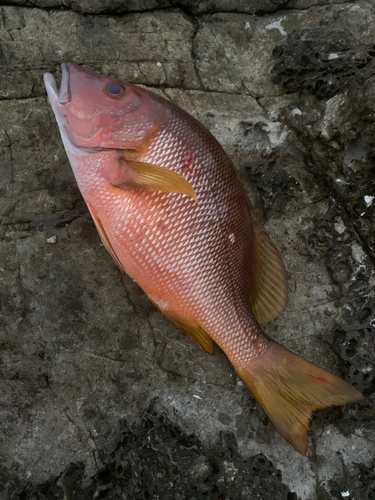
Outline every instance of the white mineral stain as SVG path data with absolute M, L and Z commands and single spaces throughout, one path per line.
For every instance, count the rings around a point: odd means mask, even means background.
M 322 123 L 322 129 L 321 134 L 326 140 L 330 140 L 334 134 L 336 127 L 336 116 L 338 112 L 343 106 L 345 102 L 345 98 L 343 95 L 337 94 L 326 102 L 326 107 L 324 117 Z
M 333 60 L 338 58 L 339 56 L 338 54 L 334 53 L 330 53 L 328 56 L 328 60 Z
M 161 67 L 162 66 L 161 62 L 158 62 L 156 63 L 158 67 Z
M 348 491 L 344 491 L 346 492 L 341 492 L 341 497 L 348 497 L 350 496 L 350 492 Z
M 365 265 L 362 264 L 358 266 L 355 272 L 355 277 L 354 275 L 351 279 L 351 281 L 355 281 L 358 273 L 361 271 L 366 271 L 366 269 Z
M 295 115 L 302 115 L 302 111 L 299 108 L 295 108 L 292 110 L 292 114 Z
M 268 25 L 267 25 L 265 29 L 268 30 L 277 29 L 280 33 L 281 34 L 285 36 L 287 34 L 281 25 L 281 22 L 285 19 L 283 18 L 276 21 L 274 21 Z
M 339 183 L 347 184 L 347 185 L 349 184 L 345 181 L 339 178 L 338 177 L 335 181 Z
M 247 21 L 245 24 L 245 29 L 250 29 L 250 23 Z
M 57 241 L 57 236 L 54 235 L 52 236 L 46 240 L 47 242 L 47 243 L 51 244 L 55 244 Z
M 352 255 L 354 259 L 357 263 L 361 264 L 362 262 L 365 258 L 365 254 L 362 248 L 358 244 L 354 244 L 352 247 Z
M 288 129 L 279 122 L 270 122 L 265 125 L 261 128 L 265 131 L 269 133 L 268 138 L 270 142 L 271 148 L 275 148 L 282 144 L 286 140 L 288 133 Z
M 366 208 L 368 208 L 372 205 L 373 199 L 374 201 L 375 196 L 364 196 L 364 200 L 366 204 Z
M 202 398 L 198 395 L 193 395 L 194 398 L 201 400 Z

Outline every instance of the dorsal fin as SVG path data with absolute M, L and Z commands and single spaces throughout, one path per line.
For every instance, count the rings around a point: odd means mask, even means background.
M 254 246 L 254 272 L 253 285 L 250 297 L 250 301 L 253 313 L 259 323 L 266 323 L 278 317 L 285 308 L 287 301 L 288 289 L 285 268 L 280 255 L 278 251 L 270 239 L 267 232 L 259 222 L 252 207 L 243 183 L 242 178 L 237 169 L 232 165 L 241 183 L 248 202 L 253 222 L 254 237 L 255 241 Z
M 254 248 L 255 252 L 254 261 L 254 275 L 253 286 L 250 298 L 251 307 L 256 318 L 259 323 L 266 323 L 278 317 L 285 308 L 287 301 L 288 289 L 285 268 L 280 255 L 276 248 L 271 241 L 267 232 L 258 221 L 251 207 L 255 241 Z

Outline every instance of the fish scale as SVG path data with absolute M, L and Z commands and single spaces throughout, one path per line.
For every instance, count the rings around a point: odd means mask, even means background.
M 221 347 L 246 385 L 252 392 L 285 440 L 301 453 L 306 455 L 309 424 L 313 410 L 362 400 L 362 395 L 348 384 L 287 350 L 265 335 L 258 323 L 276 318 L 285 308 L 287 296 L 286 274 L 280 255 L 256 217 L 238 174 L 230 160 L 216 140 L 199 122 L 170 102 L 144 89 L 88 71 L 74 64 L 63 64 L 60 92 L 51 74 L 45 74 L 45 83 L 67 153 L 79 187 L 89 209 L 103 243 L 121 270 L 127 272 L 142 288 L 157 307 L 189 336 L 196 345 L 210 354 L 214 354 L 214 342 Z

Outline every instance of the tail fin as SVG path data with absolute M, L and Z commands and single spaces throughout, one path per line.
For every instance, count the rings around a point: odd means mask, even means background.
M 321 369 L 289 351 L 276 343 L 270 342 L 269 347 L 249 369 L 239 369 L 238 372 L 243 381 L 252 392 L 283 438 L 302 455 L 306 455 L 307 447 L 307 433 L 313 411 L 333 406 L 338 406 L 363 400 L 362 394 L 347 383 L 335 376 Z

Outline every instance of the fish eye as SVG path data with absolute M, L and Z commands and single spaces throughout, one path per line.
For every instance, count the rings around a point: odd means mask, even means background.
M 106 88 L 106 93 L 111 97 L 119 98 L 123 96 L 125 93 L 125 91 L 122 86 L 118 85 L 120 84 L 110 83 Z

